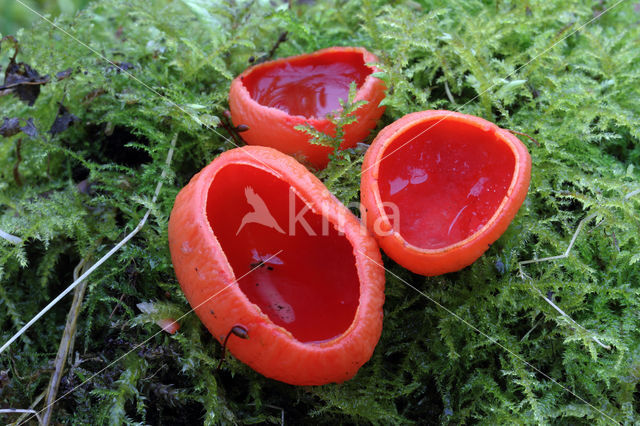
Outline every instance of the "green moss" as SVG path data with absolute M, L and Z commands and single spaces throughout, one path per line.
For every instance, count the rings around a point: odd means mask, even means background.
M 139 234 L 90 277 L 73 356 L 59 394 L 74 391 L 56 404 L 55 420 L 66 423 L 238 423 L 279 422 L 282 409 L 287 423 L 521 423 L 592 424 L 610 421 L 575 394 L 622 423 L 640 422 L 640 195 L 627 196 L 640 188 L 640 55 L 640 14 L 626 1 L 587 26 L 581 27 L 613 2 L 551 1 L 510 2 L 462 1 L 331 1 L 272 8 L 265 2 L 237 2 L 109 0 L 95 3 L 75 17 L 56 20 L 57 25 L 127 71 L 121 71 L 44 22 L 19 33 L 18 60 L 51 77 L 32 107 L 12 95 L 0 96 L 1 117 L 32 119 L 39 135 L 21 133 L 0 139 L 0 229 L 24 239 L 18 246 L 0 238 L 0 341 L 5 341 L 73 280 L 72 270 L 85 256 L 95 261 L 136 226 L 149 206 L 152 216 Z M 529 196 L 507 232 L 475 264 L 459 272 L 429 279 L 408 273 L 388 259 L 384 331 L 373 357 L 353 380 L 339 385 L 299 388 L 267 380 L 229 356 L 220 371 L 215 370 L 222 350 L 193 314 L 184 317 L 177 335 L 158 334 L 153 315 L 140 314 L 137 303 L 154 300 L 160 312 L 177 318 L 190 311 L 172 270 L 167 244 L 167 221 L 176 194 L 193 174 L 234 143 L 222 124 L 230 80 L 256 59 L 267 55 L 285 30 L 289 34 L 275 56 L 294 55 L 333 45 L 360 45 L 377 54 L 388 91 L 381 127 L 412 111 L 441 108 L 474 114 L 535 137 L 542 146 L 529 145 L 534 167 Z M 14 408 L 27 408 L 46 387 L 70 300 L 64 300 L 0 357 L 1 399 Z M 343 202 L 357 201 L 362 151 L 355 150 L 334 158 L 320 176 Z M 563 254 L 579 222 L 591 213 L 568 258 L 522 266 L 526 277 L 520 275 L 518 261 Z M 49 133 L 62 103 L 78 120 L 67 130 Z M 5 69 L 13 52 L 10 42 L 1 44 L 0 63 Z M 161 171 L 168 171 L 157 203 L 150 203 Z M 543 293 L 586 330 L 577 327 L 541 298 Z M 170 170 L 163 166 L 174 135 L 178 141 Z M 461 318 L 508 348 L 509 352 L 462 322 Z M 565 389 L 522 362 L 522 358 L 562 385 Z M 69 68 L 72 74 L 60 81 L 55 75 Z M 407 282 L 424 292 L 432 301 L 407 286 Z M 611 350 L 596 344 L 594 335 Z

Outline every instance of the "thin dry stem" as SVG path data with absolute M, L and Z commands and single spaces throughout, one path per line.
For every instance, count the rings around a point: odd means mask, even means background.
M 605 349 L 610 350 L 610 346 L 603 343 L 589 330 L 588 330 L 579 324 L 552 301 L 543 294 L 538 288 L 533 285 L 531 278 L 524 273 L 522 269 L 523 265 L 534 263 L 538 263 L 566 258 L 568 257 L 574 245 L 577 238 L 585 223 L 593 219 L 597 214 L 591 214 L 580 221 L 565 252 L 563 254 L 539 259 L 533 259 L 519 262 L 518 264 L 520 275 L 523 280 L 527 279 L 532 288 L 551 306 L 564 317 L 577 327 L 589 334 L 592 340 Z
M 637 189 L 627 194 L 624 198 L 627 200 L 636 195 L 640 194 L 640 189 Z
M 22 424 L 23 420 L 30 416 L 31 419 L 35 413 L 38 423 L 42 424 L 39 416 L 40 412 L 36 412 L 35 408 L 45 396 L 45 392 L 42 392 L 33 402 L 29 408 L 29 409 L 18 411 L 23 414 L 14 422 L 9 425 L 14 426 Z
M 587 400 L 570 389 L 526 360 L 515 351 L 502 344 L 494 337 L 481 330 L 459 315 L 443 305 L 423 291 L 405 280 L 395 273 L 373 259 L 361 250 L 359 250 L 361 254 L 365 256 L 372 262 L 385 269 L 385 271 L 424 297 L 470 328 L 507 352 L 512 356 L 564 390 L 592 408 L 603 416 L 615 423 L 618 424 L 616 420 L 601 409 L 587 401 Z
M 156 336 L 165 331 L 161 329 L 128 351 L 88 378 L 83 381 L 72 389 L 52 402 L 54 403 L 66 397 L 85 384 L 89 382 L 127 356 L 138 349 Z M 213 299 L 223 292 L 230 288 L 237 283 L 243 278 L 256 270 L 260 266 L 256 266 L 241 276 L 232 281 L 224 287 L 203 301 L 197 306 L 193 307 L 174 321 L 178 322 L 188 315 L 196 310 L 201 306 Z M 266 262 L 278 256 L 283 250 L 279 250 L 273 255 L 264 261 Z M 39 413 L 43 412 L 48 407 L 44 407 Z M 27 421 L 31 419 L 31 417 L 27 419 Z
M 22 244 L 23 240 L 20 238 L 16 236 L 10 234 L 0 229 L 0 238 L 4 239 L 16 245 Z
M 0 409 L 0 414 L 31 414 L 35 415 L 37 419 L 39 424 L 42 425 L 42 420 L 38 414 L 38 412 L 32 409 L 16 409 L 10 408 L 8 409 Z
M 281 426 L 284 426 L 285 412 L 283 408 L 281 407 L 269 404 L 262 404 L 263 406 L 279 410 L 281 415 L 280 422 Z M 254 406 L 257 404 L 253 403 L 251 403 L 247 405 Z
M 445 79 L 444 86 L 446 95 L 449 100 L 452 104 L 454 104 L 456 103 L 451 92 L 447 82 Z
M 36 315 L 15 334 L 0 348 L 0 354 L 5 350 L 24 333 L 47 312 L 83 281 L 100 266 L 114 254 L 118 251 L 132 238 L 139 232 L 146 223 L 153 208 L 149 208 L 146 212 L 141 220 L 133 231 L 126 236 L 105 255 L 101 258 L 92 266 L 72 283 L 61 293 Z M 170 166 L 178 135 L 177 132 L 171 142 L 171 145 L 165 163 L 167 167 L 163 170 L 157 185 L 152 199 L 151 204 L 155 204 L 163 184 L 163 181 L 166 176 L 166 171 Z
M 75 338 L 77 321 L 81 308 L 84 295 L 87 285 L 87 280 L 81 282 L 79 286 L 74 289 L 74 297 L 67 317 L 67 321 L 63 333 L 54 365 L 55 370 L 51 377 L 47 391 L 46 404 L 46 409 L 42 421 L 43 426 L 48 426 L 53 412 L 53 401 L 55 401 L 67 358 L 72 349 Z M 75 267 L 73 274 L 75 280 L 89 268 L 87 256 Z

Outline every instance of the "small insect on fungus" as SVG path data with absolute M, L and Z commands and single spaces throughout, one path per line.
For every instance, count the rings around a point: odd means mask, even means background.
M 249 338 L 248 330 L 245 326 L 241 325 L 234 325 L 231 329 L 227 334 L 224 340 L 222 351 L 223 349 L 222 355 L 217 367 L 219 371 L 225 358 L 226 352 L 226 348 L 229 337 L 233 334 L 234 335 L 245 340 Z

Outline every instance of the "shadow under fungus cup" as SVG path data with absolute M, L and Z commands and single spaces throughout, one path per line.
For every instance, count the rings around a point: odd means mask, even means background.
M 375 240 L 353 214 L 335 198 L 317 178 L 293 158 L 271 148 L 247 146 L 225 152 L 198 173 L 178 195 L 169 222 L 169 244 L 176 275 L 188 300 L 205 326 L 222 343 L 229 334 L 227 347 L 234 356 L 265 376 L 295 385 L 318 385 L 350 379 L 371 356 L 381 334 L 384 293 L 384 276 L 379 249 Z
M 328 113 L 340 109 L 339 99 L 348 100 L 350 82 L 355 81 L 357 88 L 355 101 L 368 101 L 356 111 L 357 121 L 345 126 L 345 134 L 341 149 L 351 148 L 367 137 L 384 111 L 384 107 L 378 105 L 385 96 L 385 84 L 371 74 L 379 70 L 370 64 L 378 61 L 377 57 L 363 48 L 351 47 L 333 47 L 307 54 L 270 61 L 249 68 L 232 81 L 229 96 L 230 113 L 234 126 L 245 125 L 250 129 L 241 133 L 242 138 L 250 145 L 268 146 L 295 157 L 302 162 L 318 169 L 324 168 L 328 162 L 328 155 L 334 150 L 329 147 L 311 144 L 309 135 L 293 127 L 308 124 L 323 133 L 335 135 L 335 126 L 325 117 Z
M 508 131 L 478 117 L 447 111 L 423 111 L 406 115 L 383 129 L 373 142 L 364 159 L 361 180 L 361 197 L 366 213 L 366 221 L 385 253 L 398 263 L 411 271 L 424 275 L 437 275 L 462 269 L 476 261 L 507 228 L 525 199 L 530 179 L 531 163 L 529 153 L 521 141 Z

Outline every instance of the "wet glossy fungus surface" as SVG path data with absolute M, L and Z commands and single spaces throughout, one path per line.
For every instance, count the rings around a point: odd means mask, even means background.
M 291 115 L 299 115 L 307 117 L 324 118 L 326 114 L 340 108 L 339 99 L 347 100 L 348 96 L 349 85 L 354 80 L 359 88 L 363 83 L 367 75 L 371 74 L 371 69 L 365 66 L 362 53 L 356 52 L 334 52 L 329 54 L 300 58 L 285 63 L 267 64 L 257 68 L 243 79 L 243 83 L 254 100 L 263 105 L 280 109 Z
M 323 218 L 307 209 L 305 203 L 291 190 L 289 185 L 264 170 L 246 164 L 228 164 L 219 171 L 210 187 L 207 202 L 207 214 L 209 222 L 233 270 L 243 292 L 254 303 L 275 323 L 290 331 L 295 338 L 302 342 L 315 342 L 329 340 L 344 333 L 353 322 L 359 299 L 359 283 L 352 246 L 344 236 L 339 235 L 332 225 L 325 221 L 323 233 Z M 289 220 L 291 206 L 291 216 L 304 220 Z
M 438 120 L 429 121 L 420 123 L 396 137 L 385 150 L 383 157 L 397 149 L 399 150 L 381 161 L 378 181 L 382 202 L 396 204 L 398 208 L 395 218 L 390 207 L 385 207 L 394 227 L 406 241 L 420 248 L 435 249 L 445 247 L 466 239 L 485 225 L 496 211 L 506 194 L 512 179 L 516 159 L 506 143 L 495 138 L 493 130 L 489 131 L 452 121 L 444 121 L 435 124 Z M 433 125 L 434 126 L 411 142 L 406 142 Z

